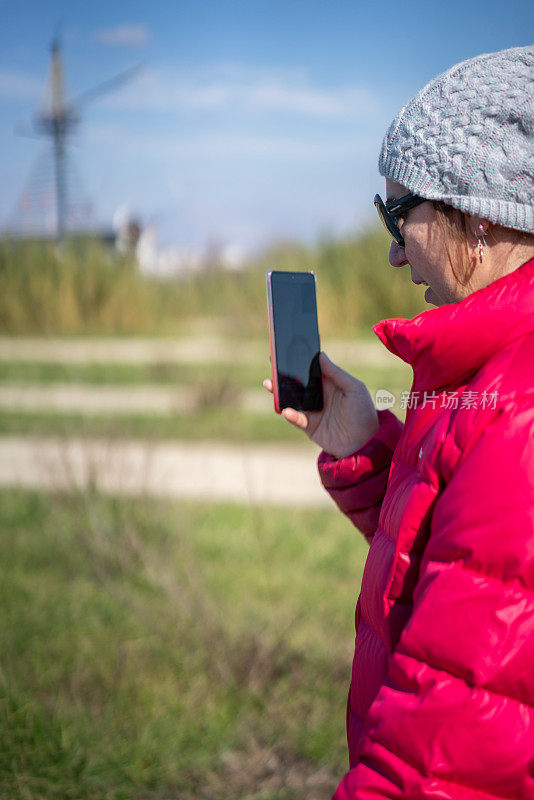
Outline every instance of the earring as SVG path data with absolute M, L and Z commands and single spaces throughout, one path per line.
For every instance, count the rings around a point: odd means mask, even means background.
M 478 241 L 478 246 L 477 244 L 478 250 L 480 264 L 483 260 L 483 250 L 485 246 L 486 248 L 487 243 L 485 237 L 486 232 L 482 224 L 479 224 L 479 229 L 476 234 Z

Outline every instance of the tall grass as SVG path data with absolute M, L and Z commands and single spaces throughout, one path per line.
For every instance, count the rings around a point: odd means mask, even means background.
M 404 271 L 392 269 L 387 262 L 388 241 L 382 230 L 373 230 L 339 239 L 324 237 L 312 248 L 292 242 L 273 244 L 238 273 L 215 268 L 205 273 L 190 273 L 182 278 L 164 281 L 140 274 L 133 260 L 106 251 L 96 242 L 66 242 L 60 250 L 54 244 L 5 241 L 0 242 L 0 332 L 7 334 L 77 335 L 82 334 L 174 334 L 186 331 L 227 333 L 238 336 L 264 336 L 266 327 L 266 312 L 264 271 L 269 268 L 290 269 L 313 269 L 317 273 L 319 290 L 318 300 L 321 330 L 325 335 L 351 336 L 369 333 L 371 326 L 382 318 L 396 316 L 411 317 L 424 309 L 422 298 Z
M 11 334 L 127 333 L 148 330 L 157 314 L 157 298 L 154 286 L 137 274 L 133 264 L 126 259 L 113 257 L 95 242 L 67 243 L 59 250 L 53 243 L 26 242 L 13 242 L 5 240 L 0 244 L 0 279 L 2 286 L 0 297 L 0 331 Z

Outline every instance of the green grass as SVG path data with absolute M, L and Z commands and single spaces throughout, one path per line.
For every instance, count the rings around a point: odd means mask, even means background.
M 71 436 L 95 436 L 109 438 L 142 438 L 158 440 L 208 441 L 233 442 L 237 444 L 279 442 L 300 444 L 304 436 L 278 415 L 273 414 L 234 413 L 230 407 L 218 407 L 192 414 L 175 414 L 167 416 L 133 415 L 85 415 L 73 413 L 0 411 L 0 435 L 25 434 Z
M 238 408 L 241 391 L 248 388 L 256 388 L 261 392 L 261 381 L 268 371 L 256 364 L 237 365 L 230 373 L 225 365 L 217 364 L 178 365 L 174 364 L 79 364 L 71 365 L 31 362 L 0 362 L 0 381 L 13 381 L 19 384 L 51 384 L 60 381 L 102 385 L 110 383 L 126 386 L 149 383 L 167 386 L 195 386 L 197 399 L 195 413 L 152 414 L 148 413 L 106 415 L 44 411 L 0 410 L 0 435 L 17 434 L 81 435 L 114 438 L 180 439 L 190 441 L 209 440 L 244 443 L 251 442 L 281 442 L 301 444 L 303 435 L 274 413 L 253 413 Z M 373 397 L 378 388 L 386 388 L 396 394 L 397 404 L 393 410 L 402 420 L 406 411 L 400 408 L 400 392 L 411 387 L 411 368 L 399 362 L 395 367 L 347 367 L 350 371 L 364 381 Z M 266 397 L 268 409 L 271 401 Z
M 269 370 L 268 361 L 263 367 L 255 364 L 223 364 L 219 362 L 190 364 L 165 362 L 129 363 L 74 363 L 9 361 L 0 363 L 0 381 L 14 381 L 22 383 L 40 383 L 71 382 L 98 385 L 110 384 L 119 385 L 151 384 L 164 385 L 194 385 L 227 381 L 238 386 L 249 387 L 259 386 Z
M 309 512 L 217 505 L 121 500 L 89 493 L 46 497 L 36 493 L 0 492 L 2 535 L 0 546 L 2 614 L 0 621 L 0 796 L 9 800 L 87 800 L 188 798 L 285 800 L 328 796 L 346 768 L 344 714 L 351 655 L 353 607 L 366 551 L 362 538 L 335 509 Z M 288 779 L 294 766 L 306 777 L 328 767 L 327 784 L 320 795 Z
M 193 414 L 151 415 L 86 415 L 74 413 L 52 412 L 0 411 L 0 435 L 45 435 L 103 437 L 108 439 L 135 438 L 154 440 L 208 441 L 229 442 L 237 444 L 262 443 L 283 443 L 299 445 L 305 440 L 304 435 L 275 413 L 258 414 L 233 409 L 230 404 L 198 411 Z M 399 407 L 401 389 L 397 389 L 398 403 L 392 410 L 404 422 L 406 411 Z
M 250 363 L 223 364 L 218 362 L 189 364 L 166 362 L 136 363 L 73 363 L 17 361 L 0 361 L 0 382 L 9 381 L 28 384 L 65 382 L 82 383 L 92 385 L 103 385 L 107 384 L 122 385 L 150 384 L 171 386 L 176 385 L 213 385 L 225 382 L 238 388 L 249 388 L 260 387 L 262 380 L 270 374 L 270 366 L 267 360 L 264 364 Z M 399 359 L 397 364 L 390 367 L 377 367 L 342 364 L 343 368 L 369 385 L 376 386 L 398 385 L 410 381 L 412 369 Z
M 275 413 L 255 413 L 238 408 L 241 389 L 255 386 L 261 391 L 261 369 L 254 367 L 244 369 L 240 377 L 244 385 L 228 382 L 225 376 L 219 378 L 215 369 L 210 376 L 208 369 L 199 366 L 190 369 L 188 377 L 197 389 L 198 401 L 196 410 L 192 413 L 152 414 L 148 413 L 126 414 L 87 414 L 72 412 L 10 410 L 0 409 L 0 435 L 30 435 L 89 436 L 111 438 L 137 438 L 158 440 L 211 441 L 242 443 L 285 443 L 299 445 L 304 441 L 303 435 Z M 355 372 L 366 384 L 373 398 L 378 388 L 385 388 L 396 394 L 397 403 L 392 410 L 401 420 L 405 419 L 406 411 L 400 407 L 401 391 L 410 389 L 411 369 L 363 368 Z M 55 380 L 66 380 L 63 368 L 44 370 L 25 369 L 25 365 L 12 365 L 6 362 L 3 379 L 37 383 L 40 376 L 48 385 Z M 87 369 L 82 365 L 75 372 L 76 378 L 104 385 L 104 378 L 111 375 L 107 365 L 100 369 Z M 127 367 L 118 370 L 123 385 L 135 385 L 136 379 L 144 376 L 145 370 Z M 168 377 L 160 372 L 160 383 L 169 385 Z M 268 408 L 271 400 L 267 398 Z

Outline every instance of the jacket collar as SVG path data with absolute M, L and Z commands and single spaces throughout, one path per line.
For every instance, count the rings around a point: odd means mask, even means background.
M 390 351 L 412 366 L 414 371 L 414 388 L 432 390 L 462 382 L 476 372 L 493 354 L 515 338 L 534 330 L 534 258 L 512 272 L 498 279 L 460 301 L 424 311 L 412 319 L 397 318 L 384 320 L 373 326 L 373 330 Z

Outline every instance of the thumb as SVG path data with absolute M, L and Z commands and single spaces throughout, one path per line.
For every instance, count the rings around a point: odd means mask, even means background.
M 324 351 L 320 353 L 320 361 L 321 371 L 324 377 L 328 379 L 335 385 L 343 391 L 350 391 L 354 390 L 355 378 L 331 361 Z

